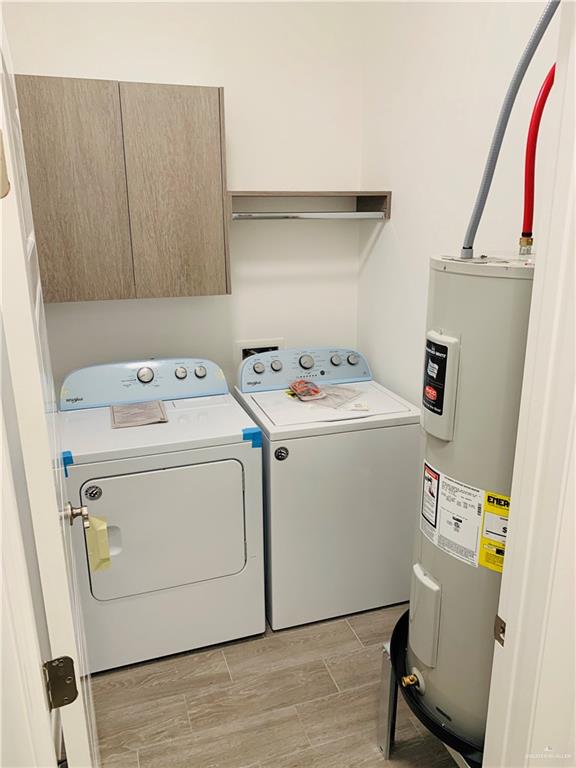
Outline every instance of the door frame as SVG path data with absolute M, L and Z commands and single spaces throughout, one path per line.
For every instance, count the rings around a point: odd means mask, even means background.
M 552 190 L 543 221 L 548 231 L 544 232 L 536 266 L 511 499 L 510 526 L 498 613 L 506 623 L 504 645 L 495 644 L 484 758 L 484 767 L 547 765 L 553 766 L 572 765 L 576 752 L 572 712 L 576 687 L 574 650 L 576 593 L 573 555 L 574 513 L 570 496 L 576 483 L 574 437 L 576 419 L 575 358 L 575 201 L 574 89 L 576 5 L 563 2 L 555 90 L 555 98 L 560 106 L 555 148 L 557 152 Z M 572 538 L 571 546 L 562 547 L 568 536 Z
M 42 658 L 19 517 L 19 502 L 11 462 L 11 443 L 17 436 L 10 434 L 2 414 L 2 511 L 3 515 L 2 538 L 2 764 L 39 766 L 50 768 L 57 766 L 57 747 L 54 737 L 54 721 L 49 710 L 42 670 Z M 9 372 L 5 370 L 2 377 L 7 378 Z
M 63 526 L 67 525 L 56 488 L 62 483 L 62 469 L 56 453 L 55 425 L 56 409 L 48 394 L 54 390 L 49 362 L 42 355 L 42 335 L 45 330 L 45 321 L 32 223 L 29 215 L 30 205 L 17 113 L 15 109 L 15 89 L 7 41 L 2 37 L 2 123 L 5 160 L 11 188 L 2 201 L 2 289 L 0 293 L 0 307 L 5 335 L 4 357 L 10 372 L 14 416 L 16 420 L 25 478 L 26 490 L 49 640 L 51 658 L 69 656 L 74 662 L 79 693 L 77 699 L 59 710 L 68 761 L 71 768 L 90 768 L 98 762 L 89 686 L 82 684 L 83 657 L 81 621 L 76 614 L 63 537 Z M 37 659 L 21 656 L 20 663 L 37 669 Z

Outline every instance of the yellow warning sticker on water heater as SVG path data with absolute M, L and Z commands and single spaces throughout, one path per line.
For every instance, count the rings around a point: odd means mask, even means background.
M 478 561 L 478 565 L 501 573 L 503 569 L 506 541 L 508 529 L 508 519 L 510 503 L 510 497 L 488 491 L 484 493 L 483 512 Z

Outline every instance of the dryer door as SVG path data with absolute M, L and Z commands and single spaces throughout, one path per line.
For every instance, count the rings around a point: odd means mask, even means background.
M 238 460 L 224 460 L 215 462 L 93 479 L 81 487 L 81 498 L 98 494 L 98 500 L 89 504 L 90 514 L 106 519 L 112 564 L 106 569 L 90 573 L 92 595 L 99 600 L 111 600 L 227 576 L 242 571 L 246 561 L 243 482 L 243 466 Z

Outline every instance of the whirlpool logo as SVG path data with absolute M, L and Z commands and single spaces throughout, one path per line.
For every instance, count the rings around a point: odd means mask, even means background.
M 75 397 L 71 398 L 66 398 L 65 402 L 70 403 L 75 403 L 83 401 L 84 398 L 82 397 Z

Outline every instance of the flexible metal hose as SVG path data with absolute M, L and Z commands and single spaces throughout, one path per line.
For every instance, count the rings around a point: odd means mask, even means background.
M 480 186 L 465 236 L 460 258 L 469 259 L 473 257 L 473 247 L 476 234 L 485 206 L 508 122 L 516 97 L 528 67 L 539 44 L 546 30 L 560 3 L 560 0 L 550 0 L 542 14 L 532 34 L 517 66 L 507 91 L 500 113 L 489 151 Z

